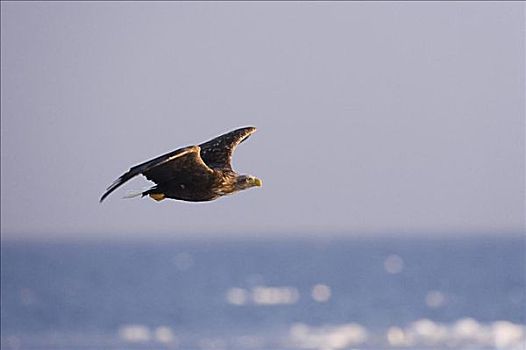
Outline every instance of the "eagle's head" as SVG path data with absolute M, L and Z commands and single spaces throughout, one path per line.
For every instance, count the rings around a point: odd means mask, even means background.
M 262 181 L 258 178 L 251 175 L 241 175 L 236 178 L 235 186 L 235 190 L 238 191 L 257 186 L 258 187 L 262 186 Z

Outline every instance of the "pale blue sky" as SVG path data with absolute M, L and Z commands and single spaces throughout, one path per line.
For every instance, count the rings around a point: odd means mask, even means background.
M 234 233 L 258 236 L 268 233 L 344 232 L 349 234 L 408 233 L 427 235 L 443 232 L 494 232 L 521 231 L 524 227 L 525 37 L 524 2 L 334 2 L 330 3 L 302 2 L 213 3 L 209 2 L 1 2 L 1 214 L 3 238 L 40 237 L 124 237 L 153 234 L 175 237 L 187 233 Z M 101 205 L 97 202 L 107 185 L 131 166 L 181 146 L 202 142 L 230 129 L 249 124 L 260 130 L 238 148 L 234 158 L 235 169 L 261 177 L 265 186 L 207 203 L 119 199 L 127 190 L 147 187 L 148 181 L 135 179 Z

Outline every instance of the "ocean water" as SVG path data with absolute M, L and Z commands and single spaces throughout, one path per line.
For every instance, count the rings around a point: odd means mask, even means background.
M 3 241 L 1 247 L 1 349 L 346 349 L 437 348 L 526 349 L 526 248 L 524 236 L 496 235 L 491 236 L 432 238 L 347 238 L 329 237 L 244 240 L 240 238 L 161 241 L 66 242 L 58 243 Z

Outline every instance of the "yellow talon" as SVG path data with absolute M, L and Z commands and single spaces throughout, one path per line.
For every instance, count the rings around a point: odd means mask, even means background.
M 165 194 L 161 193 L 153 193 L 148 195 L 150 196 L 150 197 L 157 201 L 161 201 L 161 200 L 165 199 Z

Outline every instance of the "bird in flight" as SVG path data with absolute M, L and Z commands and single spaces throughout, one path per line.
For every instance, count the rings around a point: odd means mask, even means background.
M 224 134 L 204 143 L 178 149 L 133 167 L 121 176 L 110 185 L 100 199 L 100 203 L 111 193 L 130 179 L 140 174 L 144 175 L 147 179 L 153 181 L 156 185 L 145 191 L 138 192 L 125 197 L 130 198 L 138 196 L 148 196 L 158 201 L 168 198 L 179 200 L 196 202 L 213 200 L 223 196 L 256 186 L 262 186 L 262 181 L 254 176 L 237 174 L 232 168 L 231 162 L 233 153 L 236 147 L 257 130 L 253 127 L 245 127 Z

